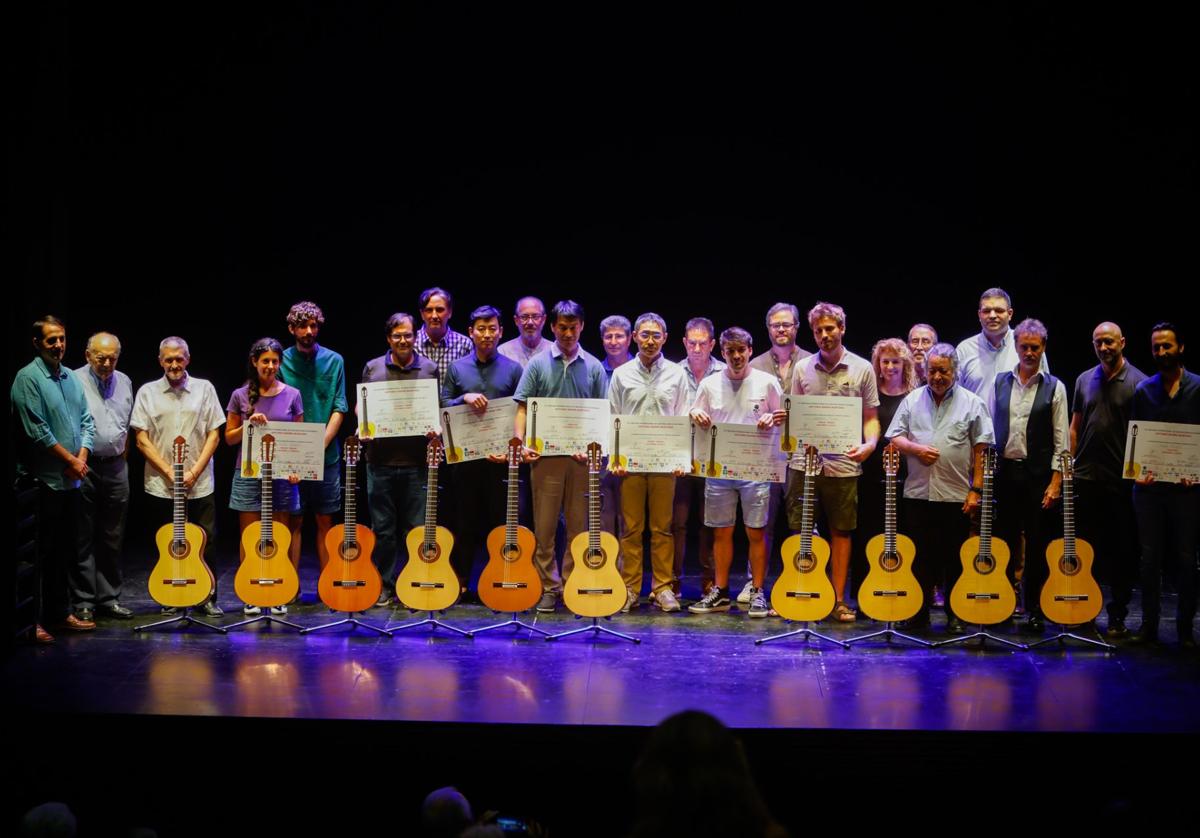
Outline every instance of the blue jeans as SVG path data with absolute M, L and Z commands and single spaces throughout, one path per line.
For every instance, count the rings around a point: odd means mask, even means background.
M 373 560 L 383 579 L 385 591 L 395 585 L 397 574 L 397 552 L 401 541 L 413 527 L 423 525 L 426 495 L 427 471 L 426 466 L 412 467 L 378 465 L 367 463 L 367 488 L 372 530 L 376 538 Z

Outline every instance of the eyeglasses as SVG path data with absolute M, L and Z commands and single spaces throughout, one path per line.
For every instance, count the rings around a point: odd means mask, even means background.
M 784 323 L 776 323 L 770 324 L 769 328 L 773 331 L 789 331 L 796 328 L 797 323 L 782 322 Z
M 541 321 L 545 319 L 545 314 L 521 314 L 516 316 L 521 323 L 528 323 Z
M 407 332 L 405 333 L 394 333 L 389 335 L 388 339 L 392 341 L 412 341 L 414 338 L 414 332 Z
M 640 331 L 637 335 L 638 338 L 642 340 L 661 340 L 664 335 L 660 332 Z

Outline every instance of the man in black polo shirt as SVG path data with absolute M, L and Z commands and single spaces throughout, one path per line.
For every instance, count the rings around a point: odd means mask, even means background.
M 1125 620 L 1138 572 L 1139 545 L 1132 503 L 1132 484 L 1122 480 L 1124 447 L 1135 387 L 1147 377 L 1124 358 L 1125 339 L 1119 325 L 1105 321 L 1094 329 L 1092 341 L 1099 364 L 1079 375 L 1075 384 L 1070 431 L 1071 447 L 1075 461 L 1076 507 L 1081 536 L 1091 544 L 1097 556 L 1096 576 L 1112 588 L 1107 606 L 1108 622 L 1106 634 L 1111 638 L 1127 635 Z

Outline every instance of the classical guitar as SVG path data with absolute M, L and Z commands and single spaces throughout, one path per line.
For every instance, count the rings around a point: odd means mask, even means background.
M 790 419 L 791 397 L 784 397 L 782 409 L 785 411 L 785 418 L 780 439 L 780 451 L 785 453 L 792 454 L 798 449 L 798 439 L 790 435 Z
M 628 467 L 628 457 L 624 456 L 620 454 L 620 435 L 621 421 L 619 417 L 613 417 L 614 437 L 614 444 L 612 452 L 609 459 L 609 467 L 610 471 L 617 467 Z
M 493 529 L 487 537 L 488 562 L 481 574 L 478 583 L 478 597 L 489 608 L 497 612 L 514 613 L 531 609 L 541 597 L 542 587 L 540 577 L 533 563 L 536 541 L 532 531 L 518 524 L 519 470 L 522 454 L 522 442 L 515 436 L 509 443 L 506 523 Z
M 836 604 L 835 591 L 826 571 L 830 555 L 830 546 L 822 537 L 813 535 L 816 478 L 820 471 L 819 453 L 815 446 L 807 446 L 804 457 L 801 531 L 785 539 L 781 546 L 783 571 L 775 583 L 771 595 L 772 608 L 782 617 L 788 620 L 808 622 L 822 620 L 832 612 Z
M 184 477 L 184 464 L 187 446 L 184 438 L 178 435 L 173 444 L 173 470 L 172 477 L 173 521 L 159 528 L 155 538 L 159 553 L 159 558 L 149 577 L 149 593 L 155 601 L 166 607 L 185 608 L 199 605 L 208 599 L 216 585 L 213 574 L 204 560 L 206 536 L 202 528 L 186 521 L 186 491 Z
M 619 611 L 626 601 L 626 588 L 616 565 L 619 546 L 616 536 L 600 529 L 600 489 L 601 445 L 593 441 L 587 448 L 589 481 L 588 506 L 588 532 L 577 534 L 570 545 L 574 567 L 564 586 L 563 600 L 571 612 L 583 617 L 607 617 Z
M 715 458 L 718 429 L 715 424 L 711 426 L 710 440 L 710 456 L 705 473 L 707 477 L 720 477 L 723 472 L 723 467 L 717 462 Z
M 528 447 L 540 454 L 544 452 L 544 441 L 538 438 L 536 432 L 538 405 L 537 400 L 531 400 L 529 409 L 530 419 L 530 427 L 528 435 Z
M 362 426 L 365 430 L 365 438 L 370 439 L 374 437 L 376 429 L 375 423 L 369 421 L 368 408 L 368 388 L 364 385 L 360 387 L 360 421 Z
M 697 426 L 693 421 L 690 426 L 691 436 L 691 441 L 690 445 L 692 461 L 692 467 L 691 474 L 695 476 L 703 476 L 703 473 L 701 461 L 696 458 L 696 436 Z
M 885 477 L 885 532 L 870 539 L 866 547 L 866 554 L 870 561 L 870 569 L 859 590 L 858 603 L 863 612 L 872 619 L 889 623 L 909 619 L 919 612 L 923 603 L 923 592 L 913 573 L 915 546 L 910 538 L 897 532 L 896 497 L 897 476 L 899 469 L 900 453 L 894 445 L 888 444 L 882 454 Z
M 286 605 L 295 598 L 299 590 L 299 577 L 289 558 L 290 532 L 286 526 L 275 526 L 273 520 L 273 462 L 275 440 L 273 435 L 265 434 L 261 439 L 261 496 L 260 521 L 252 523 L 242 532 L 241 542 L 245 556 L 235 576 L 235 590 L 239 598 L 246 604 L 262 608 Z
M 438 470 L 444 452 L 440 438 L 434 437 L 427 443 L 427 459 L 428 473 L 425 523 L 410 530 L 406 539 L 409 558 L 396 583 L 396 591 L 399 601 L 407 608 L 418 611 L 442 611 L 453 605 L 460 596 L 460 582 L 449 560 L 455 539 L 449 530 L 437 524 L 438 502 Z
M 1077 538 L 1075 532 L 1073 479 L 1073 457 L 1065 451 L 1060 454 L 1062 481 L 1062 499 L 1064 522 L 1064 537 L 1049 542 L 1045 555 L 1049 566 L 1049 575 L 1040 595 L 1041 610 L 1046 618 L 1061 625 L 1070 626 L 1080 625 L 1097 618 L 1102 606 L 1102 593 L 1092 574 L 1093 547 L 1085 540 Z
M 449 411 L 442 411 L 442 421 L 443 431 L 445 438 L 445 459 L 447 463 L 456 463 L 462 461 L 464 454 L 463 448 L 454 446 L 450 417 Z
M 321 599 L 331 610 L 355 613 L 371 608 L 377 601 L 382 589 L 382 579 L 371 558 L 375 543 L 374 533 L 367 527 L 357 524 L 356 507 L 356 469 L 360 452 L 360 441 L 357 436 L 350 436 L 345 443 L 345 474 L 344 523 L 333 527 L 326 533 L 325 544 L 329 559 L 318 580 L 318 591 Z
M 1136 441 L 1139 429 L 1137 424 L 1134 424 L 1130 432 L 1131 438 L 1129 449 L 1129 457 L 1124 476 L 1127 478 L 1137 478 L 1140 473 L 1140 467 L 1136 461 Z
M 243 445 L 244 455 L 241 476 L 250 479 L 259 478 L 259 467 L 253 460 L 253 450 L 255 427 L 253 424 L 246 424 L 244 431 L 245 440 Z
M 1006 568 L 1010 558 L 1009 547 L 1004 541 L 992 535 L 993 509 L 993 480 L 996 457 L 996 450 L 989 446 L 983 450 L 983 481 L 980 511 L 980 534 L 967 539 L 959 550 L 963 569 L 960 577 L 951 590 L 950 605 L 952 612 L 960 619 L 971 624 L 988 625 L 1000 623 L 1012 615 L 1016 605 L 1015 593 L 1006 576 Z

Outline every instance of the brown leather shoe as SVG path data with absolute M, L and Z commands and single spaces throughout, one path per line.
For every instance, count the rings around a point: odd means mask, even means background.
M 35 642 L 41 644 L 51 644 L 55 641 L 54 637 L 39 624 L 35 625 Z
M 96 625 L 94 621 L 82 618 L 75 614 L 69 614 L 63 622 L 62 627 L 68 630 L 75 631 L 91 631 L 95 629 Z

